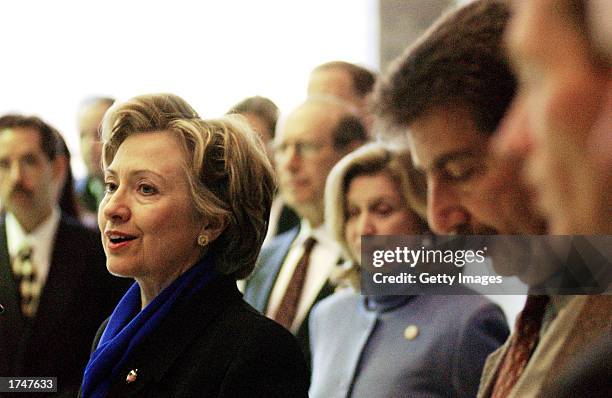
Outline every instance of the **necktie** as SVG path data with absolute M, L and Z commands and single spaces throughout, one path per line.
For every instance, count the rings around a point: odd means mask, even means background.
M 19 250 L 19 251 L 13 262 L 13 272 L 20 295 L 20 305 L 22 313 L 25 317 L 31 318 L 35 315 L 38 304 L 40 290 L 36 280 L 36 273 L 32 261 L 32 249 L 30 246 L 26 246 Z
M 491 397 L 494 398 L 502 398 L 507 397 L 520 377 L 530 358 L 539 340 L 539 334 L 546 306 L 549 301 L 549 296 L 530 295 L 527 300 L 525 306 L 516 323 L 514 334 L 510 343 L 510 346 L 504 358 L 498 373 L 497 379 Z
M 286 328 L 290 329 L 297 312 L 299 302 L 302 292 L 307 273 L 309 262 L 311 252 L 316 242 L 315 238 L 309 237 L 304 243 L 304 252 L 297 265 L 285 292 L 284 296 L 274 317 L 274 320 Z

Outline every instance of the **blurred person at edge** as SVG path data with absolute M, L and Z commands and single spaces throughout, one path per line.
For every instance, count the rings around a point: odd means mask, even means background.
M 501 309 L 487 299 L 463 288 L 462 295 L 449 296 L 428 294 L 405 296 L 360 296 L 361 236 L 374 235 L 421 235 L 429 232 L 426 221 L 417 213 L 425 213 L 425 187 L 415 182 L 416 171 L 412 168 L 409 152 L 392 150 L 381 144 L 369 144 L 346 156 L 332 170 L 327 180 L 325 196 L 326 221 L 351 264 L 337 279 L 348 282 L 350 288 L 338 291 L 316 305 L 310 318 L 310 335 L 313 358 L 313 370 L 310 396 L 314 398 L 337 396 L 366 397 L 475 397 L 481 373 L 487 356 L 507 339 L 509 331 Z M 406 335 L 404 330 L 412 330 L 414 335 Z
M 513 1 L 513 16 L 506 34 L 507 49 L 519 78 L 519 94 L 499 133 L 495 148 L 502 155 L 520 159 L 525 163 L 524 177 L 533 184 L 538 194 L 538 203 L 549 219 L 551 232 L 557 234 L 611 234 L 612 228 L 612 68 L 612 2 L 597 0 L 533 0 L 529 2 Z M 555 379 L 550 395 L 557 397 L 612 397 L 612 334 L 609 332 L 600 339 L 593 338 L 586 347 L 557 370 L 560 376 Z M 601 316 L 607 316 L 608 325 L 612 324 L 612 310 L 609 306 Z
M 95 226 L 98 207 L 104 195 L 103 175 L 101 158 L 102 144 L 100 138 L 100 129 L 102 120 L 106 111 L 112 106 L 115 101 L 113 98 L 105 97 L 93 97 L 85 100 L 80 104 L 77 115 L 77 124 L 80 141 L 81 156 L 86 169 L 86 176 L 76 181 L 75 186 L 82 212 L 82 220 L 88 225 Z
M 612 125 L 612 58 L 605 55 L 593 41 L 587 21 L 587 2 L 580 0 L 536 0 L 528 2 L 514 1 L 513 5 L 514 15 L 506 34 L 507 48 L 520 83 L 518 96 L 500 131 L 495 147 L 501 154 L 518 158 L 524 165 L 523 178 L 531 184 L 536 194 L 536 203 L 548 220 L 551 233 L 560 235 L 579 234 L 612 234 L 612 173 L 608 154 L 604 154 L 605 148 L 610 149 Z
M 245 117 L 253 129 L 258 133 L 266 148 L 266 152 L 271 162 L 274 162 L 273 149 L 273 144 L 279 113 L 278 107 L 270 99 L 259 96 L 255 96 L 244 99 L 230 108 L 227 114 L 239 114 Z M 283 233 L 295 227 L 299 224 L 299 216 L 288 206 L 284 202 L 280 194 L 277 194 L 273 200 L 270 212 L 270 219 L 267 233 L 262 246 L 264 246 L 275 236 Z
M 493 234 L 536 234 L 545 232 L 545 223 L 531 211 L 530 193 L 519 178 L 522 163 L 497 157 L 490 147 L 491 139 L 515 95 L 516 83 L 504 50 L 503 34 L 511 15 L 506 1 L 476 0 L 449 12 L 438 20 L 425 34 L 396 61 L 381 79 L 376 91 L 377 114 L 392 128 L 408 138 L 416 168 L 424 171 L 428 185 L 427 206 L 428 221 L 434 233 Z M 611 315 L 612 296 L 567 296 L 553 295 L 529 295 L 526 304 L 515 325 L 513 334 L 504 345 L 489 356 L 485 365 L 478 393 L 478 397 L 549 397 L 560 365 L 574 358 L 599 337 L 612 333 Z M 506 275 L 515 275 L 530 286 L 546 284 L 556 275 L 540 271 L 541 264 L 517 262 L 515 267 L 506 271 Z M 531 342 L 525 355 L 516 355 L 526 341 Z
M 327 95 L 334 96 L 343 100 L 350 104 L 355 108 L 368 132 L 372 135 L 372 131 L 373 117 L 370 110 L 370 99 L 376 78 L 376 74 L 364 67 L 344 61 L 330 61 L 317 66 L 310 73 L 307 89 L 308 96 Z
M 5 309 L 0 322 L 0 375 L 14 377 L 57 376 L 57 397 L 74 397 L 78 391 L 83 370 L 86 365 L 92 338 L 98 326 L 110 312 L 127 288 L 128 281 L 113 277 L 106 272 L 99 234 L 85 227 L 74 217 L 76 210 L 67 150 L 64 140 L 56 129 L 38 117 L 11 114 L 0 117 L 0 194 L 6 210 L 0 216 L 0 301 Z
M 136 280 L 95 336 L 93 352 L 85 370 L 81 392 L 83 397 L 129 397 L 138 396 L 177 397 L 209 396 L 222 397 L 307 397 L 308 370 L 295 338 L 282 327 L 267 319 L 243 301 L 234 281 L 252 272 L 266 229 L 266 223 L 274 189 L 272 168 L 262 145 L 245 121 L 231 115 L 215 120 L 202 120 L 188 103 L 173 94 L 151 94 L 137 97 L 113 106 L 106 115 L 103 124 L 103 159 L 106 193 L 99 210 L 98 219 L 109 272 Z
M 279 114 L 279 110 L 275 103 L 266 97 L 258 96 L 252 96 L 244 99 L 231 107 L 227 114 L 239 114 L 246 118 L 250 126 L 259 136 L 264 144 L 269 160 L 273 162 L 272 144 L 274 139 L 276 126 Z

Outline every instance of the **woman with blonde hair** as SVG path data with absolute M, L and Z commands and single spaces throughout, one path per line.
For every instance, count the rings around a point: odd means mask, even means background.
M 474 295 L 444 296 L 423 294 L 418 296 L 363 296 L 359 294 L 361 235 L 417 235 L 430 233 L 423 217 L 426 197 L 425 182 L 413 167 L 408 151 L 395 151 L 375 142 L 344 157 L 332 170 L 326 183 L 325 202 L 326 217 L 335 238 L 342 246 L 350 264 L 341 275 L 340 282 L 349 285 L 317 304 L 310 317 L 310 334 L 313 359 L 310 397 L 475 397 L 481 372 L 487 355 L 502 344 L 509 333 L 501 309 L 483 297 Z
M 106 115 L 103 124 L 103 159 L 106 193 L 99 210 L 98 219 L 109 272 L 136 280 L 100 329 L 94 341 L 94 350 L 85 370 L 81 393 L 83 397 L 124 397 L 137 396 L 174 397 L 236 397 L 240 396 L 283 397 L 306 396 L 308 382 L 306 365 L 296 341 L 284 328 L 265 318 L 243 301 L 235 282 L 252 271 L 266 232 L 269 209 L 275 187 L 272 170 L 261 143 L 244 122 L 230 115 L 216 120 L 204 120 L 181 98 L 168 94 L 141 96 L 113 106 Z

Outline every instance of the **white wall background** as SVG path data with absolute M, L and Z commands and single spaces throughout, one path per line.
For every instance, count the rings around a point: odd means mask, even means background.
M 78 177 L 85 171 L 80 161 L 75 115 L 79 103 L 85 96 L 108 95 L 124 99 L 149 92 L 173 92 L 183 97 L 194 106 L 203 117 L 214 117 L 222 114 L 232 105 L 247 96 L 262 95 L 271 98 L 283 110 L 288 110 L 304 98 L 309 71 L 319 63 L 339 59 L 357 63 L 378 70 L 378 4 L 376 0 L 301 0 L 297 1 L 267 0 L 227 0 L 223 1 L 167 0 L 46 1 L 22 0 L 0 3 L 2 56 L 0 72 L 0 114 L 13 111 L 41 116 L 62 131 L 73 154 L 73 171 Z

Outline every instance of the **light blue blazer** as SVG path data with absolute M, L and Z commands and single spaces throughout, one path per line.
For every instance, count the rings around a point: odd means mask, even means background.
M 322 301 L 313 309 L 310 319 L 310 334 L 313 359 L 313 369 L 310 393 L 311 398 L 362 397 L 475 397 L 484 363 L 488 355 L 505 341 L 509 332 L 502 310 L 484 297 L 473 295 L 441 296 L 388 296 L 374 301 L 348 289 L 334 294 Z

